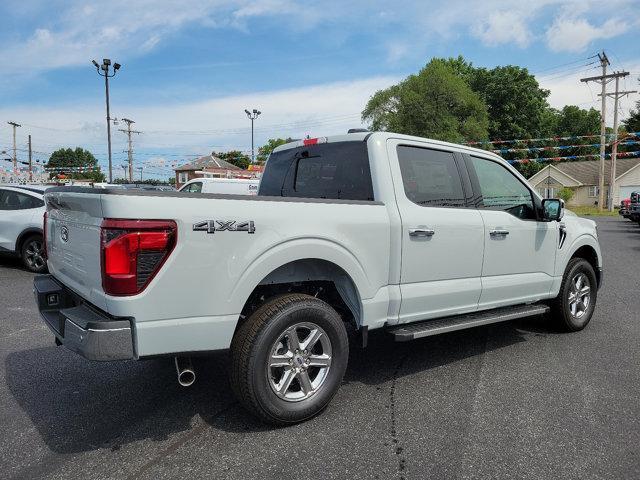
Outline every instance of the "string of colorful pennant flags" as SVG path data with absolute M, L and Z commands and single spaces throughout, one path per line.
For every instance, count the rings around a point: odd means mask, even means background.
M 591 135 L 587 135 L 558 137 L 531 138 L 525 139 L 518 139 L 502 140 L 498 139 L 485 141 L 477 141 L 463 142 L 463 144 L 468 145 L 506 144 L 521 143 L 550 141 L 564 141 L 585 139 L 600 138 L 600 134 L 595 134 Z M 625 135 L 628 137 L 640 137 L 640 132 L 630 132 Z M 616 134 L 611 133 L 604 135 L 607 137 L 614 137 Z
M 497 149 L 492 150 L 493 152 L 501 154 L 507 153 L 520 152 L 537 152 L 541 151 L 562 150 L 566 150 L 568 149 L 579 148 L 600 147 L 601 146 L 600 142 L 595 144 L 571 145 L 550 146 L 540 147 L 517 148 Z M 636 145 L 640 144 L 640 141 L 623 141 L 618 143 L 618 145 Z
M 530 158 L 521 159 L 505 160 L 512 164 L 517 163 L 540 162 L 556 162 L 566 160 L 572 160 L 586 158 L 599 158 L 601 154 L 589 154 L 585 155 L 576 155 L 570 156 L 552 157 Z M 629 152 L 617 152 L 617 158 L 632 157 L 640 156 L 640 151 L 633 151 Z M 610 158 L 612 154 L 606 154 L 606 158 Z

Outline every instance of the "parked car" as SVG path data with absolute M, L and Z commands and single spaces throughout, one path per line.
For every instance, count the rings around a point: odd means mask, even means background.
M 640 222 L 640 192 L 635 191 L 630 194 L 629 215 L 629 219 L 634 222 Z
M 623 218 L 630 218 L 630 199 L 623 199 L 620 204 L 620 207 L 618 211 L 619 215 L 623 216 Z
M 527 181 L 501 157 L 484 150 L 416 137 L 381 132 L 308 139 L 279 146 L 269 157 L 257 196 L 186 195 L 181 192 L 129 192 L 120 190 L 54 189 L 45 195 L 47 206 L 46 232 L 50 275 L 35 278 L 34 289 L 40 313 L 59 343 L 91 360 L 119 360 L 174 356 L 180 384 L 192 384 L 196 373 L 188 358 L 196 352 L 231 349 L 230 385 L 243 406 L 268 423 L 288 424 L 309 419 L 327 406 L 341 384 L 349 356 L 348 332 L 353 331 L 366 346 L 369 330 L 384 329 L 398 342 L 487 324 L 550 313 L 558 326 L 567 331 L 583 330 L 592 317 L 602 279 L 602 259 L 595 222 L 566 213 L 560 199 L 541 199 Z
M 191 193 L 206 193 L 225 194 L 248 195 L 256 195 L 258 191 L 259 179 L 242 179 L 220 178 L 197 178 L 189 181 L 182 186 L 179 191 Z
M 19 256 L 27 269 L 38 274 L 46 271 L 46 262 L 44 256 L 43 233 L 43 217 L 45 210 L 43 194 L 47 187 L 38 186 L 6 184 L 8 185 L 0 185 L 0 252 Z

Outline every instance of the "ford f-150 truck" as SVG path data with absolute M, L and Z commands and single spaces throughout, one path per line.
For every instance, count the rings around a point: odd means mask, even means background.
M 336 392 L 346 370 L 351 334 L 365 345 L 368 331 L 384 328 L 398 342 L 512 319 L 549 314 L 563 330 L 581 331 L 591 319 L 602 280 L 602 260 L 595 223 L 564 210 L 561 200 L 541 198 L 515 169 L 495 154 L 469 147 L 398 134 L 358 133 L 297 141 L 278 147 L 270 156 L 256 196 L 74 188 L 54 188 L 46 193 L 45 233 L 50 275 L 35 277 L 34 290 L 40 313 L 59 343 L 91 360 L 119 360 L 174 356 L 181 384 L 189 385 L 196 377 L 189 357 L 217 350 L 230 350 L 230 382 L 241 403 L 261 419 L 278 425 L 306 420 L 324 409 Z

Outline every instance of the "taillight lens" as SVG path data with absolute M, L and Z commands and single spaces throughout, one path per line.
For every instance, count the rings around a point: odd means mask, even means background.
M 134 295 L 143 291 L 160 269 L 176 245 L 177 228 L 176 223 L 170 220 L 132 220 L 104 219 L 101 225 L 102 275 L 103 288 L 106 294 L 118 296 Z

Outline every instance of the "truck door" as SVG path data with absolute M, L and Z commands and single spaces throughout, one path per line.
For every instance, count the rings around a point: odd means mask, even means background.
M 402 251 L 400 284 L 401 298 L 399 321 L 403 323 L 450 315 L 475 311 L 481 292 L 481 274 L 484 243 L 484 228 L 480 213 L 472 203 L 470 182 L 461 156 L 441 146 L 426 143 L 389 140 L 387 146 L 398 207 L 402 222 L 401 239 Z
M 479 304 L 479 310 L 514 304 L 531 302 L 548 297 L 553 279 L 558 242 L 558 222 L 548 222 L 538 221 L 533 193 L 529 187 L 503 164 L 493 159 L 465 155 L 469 173 L 475 190 L 481 197 L 480 210 L 484 223 L 484 258 L 482 272 L 482 293 Z

